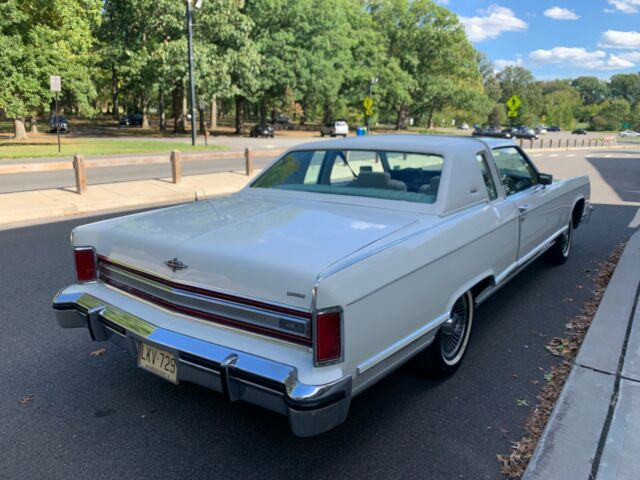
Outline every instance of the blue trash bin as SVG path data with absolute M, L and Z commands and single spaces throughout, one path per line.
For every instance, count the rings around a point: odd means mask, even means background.
M 356 131 L 356 135 L 359 136 L 363 136 L 367 134 L 366 127 L 362 126 L 357 126 Z

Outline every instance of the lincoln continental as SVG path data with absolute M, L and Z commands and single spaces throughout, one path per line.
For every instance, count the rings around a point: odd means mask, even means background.
M 512 140 L 408 135 L 382 135 L 306 143 L 288 150 L 241 191 L 234 195 L 120 217 L 78 227 L 71 234 L 77 281 L 54 296 L 53 305 L 59 325 L 66 328 L 85 327 L 94 341 L 115 341 L 131 353 L 139 367 L 173 383 L 192 382 L 220 393 L 230 401 L 245 401 L 285 415 L 295 436 L 313 436 L 345 422 L 352 399 L 413 356 L 427 375 L 438 378 L 452 374 L 462 363 L 471 337 L 475 308 L 539 256 L 561 265 L 570 257 L 575 230 L 591 214 L 590 187 L 587 176 L 559 181 L 540 171 Z

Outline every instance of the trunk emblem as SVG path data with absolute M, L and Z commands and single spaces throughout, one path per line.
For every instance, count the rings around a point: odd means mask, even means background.
M 185 264 L 174 257 L 172 260 L 165 261 L 164 264 L 170 268 L 174 273 L 178 270 L 188 269 L 188 265 Z

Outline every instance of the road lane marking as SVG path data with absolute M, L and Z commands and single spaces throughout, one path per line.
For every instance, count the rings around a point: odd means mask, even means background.
M 535 157 L 539 157 L 543 155 L 542 153 L 537 153 L 532 155 Z
M 605 158 L 609 158 L 613 156 L 611 154 L 607 154 L 606 156 L 605 154 Z
M 568 154 L 567 157 L 573 157 L 576 155 L 574 154 Z
M 554 158 L 552 157 L 556 157 L 559 155 L 557 154 L 553 154 L 549 155 L 549 157 Z
M 629 225 L 629 228 L 638 228 L 640 225 L 640 207 L 636 212 L 635 216 L 634 216 Z

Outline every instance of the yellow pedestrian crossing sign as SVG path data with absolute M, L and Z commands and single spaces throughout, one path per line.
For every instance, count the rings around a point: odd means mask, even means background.
M 517 117 L 518 115 L 517 109 L 520 107 L 522 103 L 520 99 L 515 95 L 513 95 L 507 100 L 506 105 L 509 110 L 506 114 L 510 117 Z
M 373 101 L 371 97 L 370 96 L 366 96 L 363 102 L 363 106 L 364 108 L 365 114 L 369 116 L 372 115 L 373 111 Z

